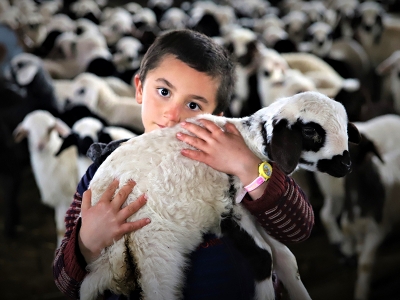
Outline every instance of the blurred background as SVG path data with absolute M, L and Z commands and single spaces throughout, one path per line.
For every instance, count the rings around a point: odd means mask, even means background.
M 88 163 L 84 154 L 91 142 L 105 142 L 142 133 L 141 119 L 121 117 L 117 110 L 122 102 L 133 114 L 138 111 L 132 79 L 140 64 L 141 58 L 156 36 L 165 30 L 180 28 L 191 28 L 209 35 L 228 50 L 237 64 L 237 85 L 232 104 L 225 114 L 234 117 L 246 116 L 282 97 L 312 90 L 321 92 L 344 104 L 350 120 L 358 127 L 368 145 L 352 152 L 354 172 L 341 180 L 299 170 L 292 175 L 308 195 L 314 209 L 316 223 L 308 240 L 299 244 L 288 245 L 296 256 L 301 277 L 312 298 L 318 300 L 355 300 L 356 281 L 363 274 L 369 274 L 371 279 L 357 285 L 364 295 L 358 299 L 400 300 L 400 56 L 400 0 L 370 1 L 347 0 L 281 1 L 246 0 L 201 1 L 151 0 L 147 1 L 77 0 L 2 0 L 0 4 L 0 208 L 0 299 L 65 299 L 53 283 L 52 264 L 55 250 L 63 233 L 63 214 L 71 201 L 77 184 Z M 37 132 L 37 149 L 52 149 L 51 155 L 36 158 L 36 170 L 32 168 L 30 160 L 34 155 L 34 146 L 29 147 L 25 137 L 30 132 Z M 17 128 L 27 115 L 38 109 L 50 112 L 25 128 Z M 54 125 L 55 116 L 67 125 L 61 129 Z M 55 203 L 51 193 L 55 193 L 66 200 Z M 105 104 L 114 109 L 104 110 Z

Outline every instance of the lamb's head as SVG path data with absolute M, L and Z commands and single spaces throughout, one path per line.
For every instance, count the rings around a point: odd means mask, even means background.
M 15 56 L 14 56 L 10 63 L 10 65 L 7 76 L 11 81 L 15 82 L 18 86 L 23 87 L 30 85 L 34 80 L 36 76 L 40 73 L 45 73 L 43 68 L 43 64 L 41 59 L 33 54 L 27 53 L 21 53 Z
M 297 94 L 293 96 L 279 99 L 267 107 L 263 108 L 247 119 L 244 123 L 250 125 L 249 143 L 252 148 L 250 138 L 258 143 L 256 152 L 265 157 L 275 162 L 285 173 L 290 174 L 298 167 L 312 171 L 324 172 L 336 177 L 343 177 L 351 170 L 351 162 L 348 147 L 348 142 L 358 143 L 360 139 L 359 132 L 353 124 L 348 122 L 347 114 L 342 104 L 318 92 L 310 91 Z
M 100 78 L 93 74 L 87 73 L 82 73 L 75 78 L 68 97 L 65 102 L 65 109 L 78 105 L 84 105 L 92 110 L 95 109 L 98 104 L 98 100 L 101 87 L 102 83 L 104 85 Z
M 15 129 L 13 133 L 15 141 L 18 142 L 22 141 L 24 138 L 28 138 L 29 147 L 30 151 L 40 152 L 44 150 L 51 140 L 59 135 L 63 136 L 69 134 L 70 129 L 64 122 L 57 118 L 47 111 L 43 110 L 36 110 L 27 114 L 23 120 Z

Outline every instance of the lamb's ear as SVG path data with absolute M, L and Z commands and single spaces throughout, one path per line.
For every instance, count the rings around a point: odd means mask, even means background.
M 71 146 L 77 146 L 78 144 L 78 136 L 76 133 L 72 132 L 69 135 L 63 138 L 63 142 L 59 149 L 55 155 L 55 156 L 59 156 L 63 151 Z
M 361 140 L 361 136 L 357 128 L 353 123 L 349 122 L 348 125 L 347 129 L 348 135 L 348 141 L 351 143 L 359 144 Z
M 297 166 L 299 161 L 302 149 L 302 136 L 300 131 L 294 128 L 288 128 L 288 124 L 287 120 L 281 120 L 275 124 L 270 145 L 271 157 L 274 161 L 285 174 L 289 174 L 293 172 Z
M 58 118 L 56 118 L 55 128 L 59 134 L 60 136 L 64 137 L 70 134 L 71 132 L 71 128 L 64 122 L 60 119 Z
M 13 132 L 14 141 L 17 143 L 21 142 L 22 140 L 28 136 L 28 131 L 23 127 L 22 123 L 20 123 Z

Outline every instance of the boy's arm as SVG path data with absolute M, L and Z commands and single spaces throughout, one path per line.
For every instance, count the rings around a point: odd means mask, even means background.
M 262 225 L 266 232 L 276 239 L 283 243 L 297 243 L 305 240 L 310 236 L 314 223 L 314 215 L 312 207 L 303 191 L 291 177 L 284 174 L 278 167 L 273 164 L 273 170 L 271 178 L 267 182 L 268 184 L 264 191 L 263 195 L 254 201 L 247 193 L 242 201 L 243 205 L 257 218 L 258 222 Z
M 97 165 L 91 165 L 84 176 L 82 178 L 79 184 L 72 203 L 66 214 L 65 220 L 66 232 L 59 248 L 56 250 L 55 257 L 53 264 L 53 275 L 56 285 L 62 293 L 72 299 L 79 299 L 79 290 L 82 282 L 87 273 L 85 269 L 86 265 L 86 262 L 79 249 L 78 240 L 78 236 L 81 223 L 81 219 L 79 217 L 81 210 L 82 199 L 81 195 L 88 187 L 91 179 L 97 169 Z
M 53 264 L 53 275 L 56 285 L 62 293 L 72 299 L 79 299 L 79 294 L 80 286 L 87 273 L 85 269 L 86 263 L 83 257 L 80 253 L 77 240 L 80 226 L 80 220 L 79 216 L 81 201 L 80 194 L 76 193 L 72 204 L 68 211 L 65 219 L 67 228 L 64 238 L 60 246 L 57 250 Z

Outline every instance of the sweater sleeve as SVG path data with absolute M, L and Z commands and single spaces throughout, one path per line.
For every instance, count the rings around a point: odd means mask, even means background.
M 53 263 L 53 276 L 56 285 L 61 292 L 71 299 L 79 299 L 79 291 L 82 282 L 87 273 L 86 269 L 86 262 L 79 249 L 78 240 L 78 235 L 81 224 L 80 213 L 81 209 L 82 197 L 83 192 L 88 188 L 89 183 L 97 168 L 97 165 L 92 165 L 82 178 L 78 186 L 77 191 L 74 196 L 74 199 L 67 212 L 65 218 L 66 232 L 60 246 L 56 251 Z
M 314 216 L 313 209 L 304 192 L 291 177 L 284 174 L 278 167 L 274 165 L 272 175 L 269 180 L 268 185 L 263 195 L 259 199 L 253 200 L 247 193 L 242 203 L 256 218 L 269 235 L 283 243 L 297 243 L 305 240 L 310 236 L 314 223 Z

